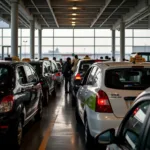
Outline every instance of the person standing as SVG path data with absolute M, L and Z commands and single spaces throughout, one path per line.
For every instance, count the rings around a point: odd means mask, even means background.
M 78 55 L 75 55 L 74 59 L 72 63 L 72 71 L 75 72 L 79 59 L 78 60 Z
M 71 86 L 71 78 L 72 72 L 71 67 L 72 69 L 71 63 L 71 59 L 72 58 L 68 57 L 66 62 L 65 63 L 63 67 L 63 73 L 65 80 L 65 92 L 68 93 L 69 93 L 71 89 L 70 90 Z M 68 88 L 69 85 L 69 90 Z

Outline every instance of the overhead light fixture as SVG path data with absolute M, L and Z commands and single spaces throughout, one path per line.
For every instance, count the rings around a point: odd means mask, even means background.
M 76 18 L 72 18 L 72 20 L 76 20 Z
M 77 10 L 77 7 L 72 7 L 73 10 Z
M 75 26 L 77 24 L 72 24 L 72 26 Z
M 72 22 L 72 24 L 75 24 L 77 22 Z
M 75 16 L 78 14 L 74 13 L 71 15 Z

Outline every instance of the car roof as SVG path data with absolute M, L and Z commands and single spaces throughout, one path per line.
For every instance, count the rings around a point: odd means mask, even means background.
M 106 62 L 99 62 L 95 63 L 100 67 L 107 68 L 111 67 L 109 68 L 113 67 L 117 67 L 115 68 L 120 67 L 125 67 L 123 66 L 127 67 L 138 66 L 150 67 L 150 63 L 146 62 L 138 63 L 134 63 L 136 64 L 129 62 L 112 62 L 108 61 Z
M 28 64 L 25 62 L 21 62 L 11 61 L 7 61 L 1 60 L 0 63 L 1 66 L 2 64 L 5 65 L 10 65 L 11 67 L 11 65 L 15 66 L 21 64 Z

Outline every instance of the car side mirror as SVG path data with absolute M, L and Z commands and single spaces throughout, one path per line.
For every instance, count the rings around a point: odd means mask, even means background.
M 108 145 L 114 142 L 115 140 L 115 129 L 111 128 L 113 129 L 109 129 L 103 132 L 96 137 L 96 142 L 99 143 L 97 144 Z

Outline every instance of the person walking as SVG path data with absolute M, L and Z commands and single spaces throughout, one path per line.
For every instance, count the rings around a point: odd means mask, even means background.
M 68 57 L 66 62 L 65 63 L 63 67 L 63 73 L 65 80 L 65 92 L 68 93 L 69 93 L 71 89 L 70 90 L 71 86 L 71 78 L 72 72 L 71 67 L 72 69 L 71 63 L 71 59 L 72 58 Z M 69 85 L 69 90 L 68 88 Z
M 75 72 L 79 59 L 78 60 L 78 55 L 75 55 L 75 56 L 72 63 L 72 71 Z

